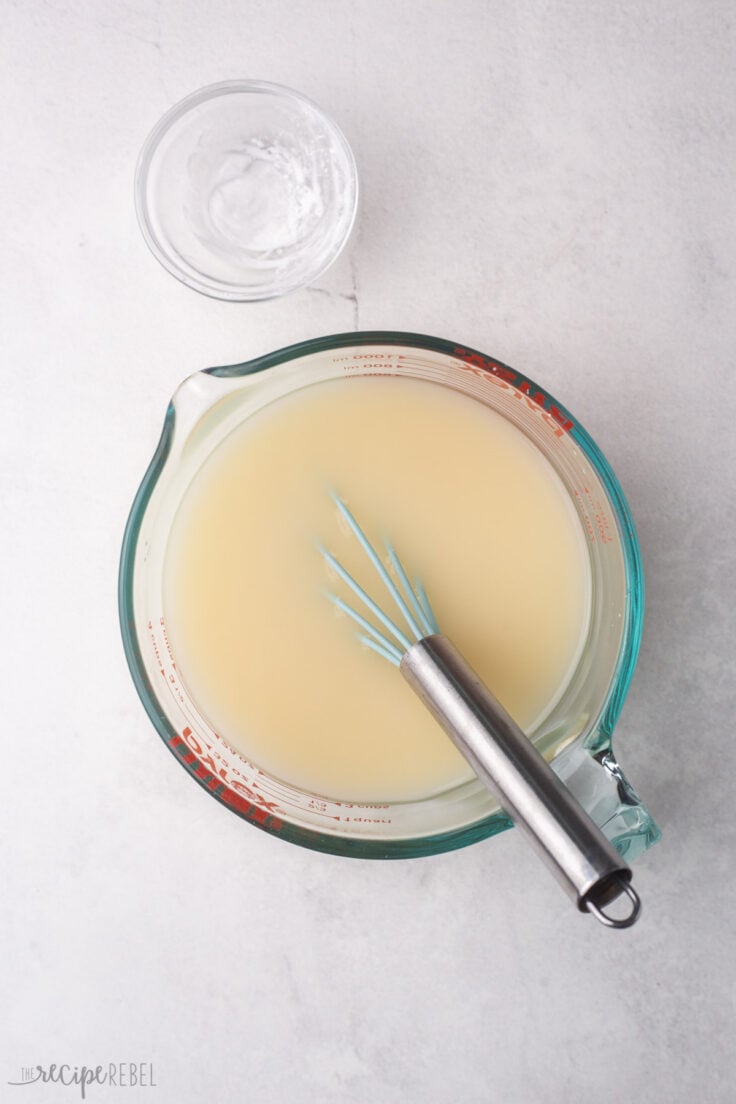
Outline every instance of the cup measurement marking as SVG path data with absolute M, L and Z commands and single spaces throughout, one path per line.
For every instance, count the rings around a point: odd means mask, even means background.
M 153 621 L 148 621 L 151 647 L 161 674 L 171 695 L 189 723 L 169 740 L 169 744 L 191 773 L 220 799 L 260 823 L 266 823 L 277 830 L 283 825 L 277 814 L 286 812 L 284 806 L 300 810 L 307 809 L 329 820 L 380 824 L 391 823 L 391 818 L 374 816 L 348 817 L 328 812 L 329 806 L 342 808 L 344 803 L 336 801 L 327 802 L 313 797 L 302 802 L 294 801 L 294 790 L 270 778 L 227 745 L 216 731 L 209 730 L 215 740 L 221 743 L 255 774 L 255 778 L 245 775 L 227 762 L 215 746 L 202 732 L 202 721 L 196 714 L 186 692 L 179 679 L 165 626 L 165 618 L 159 617 L 160 639 L 156 633 Z M 385 806 L 347 804 L 346 808 L 363 811 L 389 807 Z M 164 651 L 169 659 L 165 663 Z

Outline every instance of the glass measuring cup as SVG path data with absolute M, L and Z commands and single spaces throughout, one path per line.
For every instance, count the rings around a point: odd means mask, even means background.
M 477 779 L 417 802 L 359 805 L 305 792 L 269 775 L 231 748 L 200 713 L 181 680 L 167 634 L 162 600 L 164 558 L 171 526 L 184 493 L 205 460 L 233 429 L 270 402 L 319 381 L 370 374 L 413 377 L 452 387 L 495 409 L 525 433 L 550 461 L 569 492 L 587 536 L 592 582 L 591 616 L 587 640 L 576 669 L 555 706 L 529 736 L 615 846 L 630 860 L 659 838 L 659 831 L 612 756 L 611 738 L 637 659 L 643 616 L 643 587 L 638 546 L 629 511 L 618 483 L 597 446 L 563 406 L 532 381 L 490 357 L 461 345 L 419 335 L 383 331 L 332 336 L 305 342 L 243 364 L 195 373 L 180 386 L 169 405 L 160 442 L 133 504 L 123 543 L 119 592 L 122 633 L 129 666 L 142 702 L 164 742 L 201 786 L 243 818 L 289 841 L 331 853 L 379 858 L 408 857 L 460 847 L 503 830 L 512 823 Z

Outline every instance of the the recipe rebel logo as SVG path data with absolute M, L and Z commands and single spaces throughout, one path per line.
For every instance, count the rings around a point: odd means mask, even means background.
M 117 1062 L 90 1066 L 53 1063 L 47 1066 L 37 1065 L 21 1067 L 19 1080 L 8 1080 L 7 1085 L 18 1087 L 53 1084 L 66 1087 L 77 1088 L 82 1100 L 87 1100 L 87 1090 L 95 1085 L 117 1088 L 157 1088 L 153 1063 L 135 1062 Z

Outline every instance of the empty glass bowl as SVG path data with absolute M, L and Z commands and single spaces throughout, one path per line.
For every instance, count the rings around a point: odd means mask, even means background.
M 164 267 L 189 287 L 221 300 L 253 301 L 276 297 L 311 283 L 336 259 L 351 232 L 357 207 L 358 188 L 355 161 L 343 133 L 311 100 L 288 88 L 262 81 L 223 82 L 194 92 L 169 110 L 152 130 L 142 149 L 136 170 L 135 195 L 138 220 L 147 244 Z

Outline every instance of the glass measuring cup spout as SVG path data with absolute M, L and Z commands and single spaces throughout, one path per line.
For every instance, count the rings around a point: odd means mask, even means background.
M 379 374 L 428 380 L 462 392 L 506 417 L 542 451 L 564 484 L 586 536 L 592 582 L 590 625 L 580 658 L 557 702 L 529 735 L 540 752 L 627 862 L 653 843 L 660 832 L 614 759 L 612 736 L 636 662 L 642 626 L 643 588 L 638 544 L 628 506 L 606 459 L 572 414 L 533 381 L 491 357 L 460 344 L 421 335 L 382 331 L 333 335 L 295 345 L 245 363 L 194 373 L 177 391 L 168 410 L 159 446 L 134 501 L 123 542 L 119 594 L 123 641 L 134 682 L 150 718 L 167 746 L 192 777 L 221 803 L 251 823 L 289 841 L 330 853 L 378 858 L 411 857 L 454 849 L 493 835 L 511 826 L 511 821 L 480 782 L 472 780 L 422 800 L 350 807 L 330 796 L 305 792 L 269 775 L 232 748 L 199 711 L 182 682 L 166 629 L 163 601 L 164 559 L 170 531 L 181 500 L 195 475 L 227 435 L 268 404 L 321 381 Z

